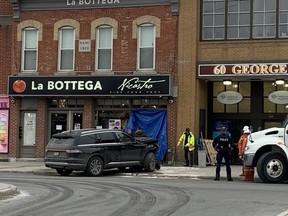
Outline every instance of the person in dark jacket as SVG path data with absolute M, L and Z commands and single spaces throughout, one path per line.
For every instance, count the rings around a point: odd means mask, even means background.
M 216 175 L 214 180 L 217 181 L 221 180 L 220 179 L 220 174 L 221 164 L 224 157 L 225 160 L 226 169 L 227 175 L 227 180 L 229 181 L 233 181 L 232 177 L 231 176 L 231 166 L 230 168 L 231 153 L 233 141 L 231 137 L 226 133 L 226 127 L 222 127 L 221 130 L 221 134 L 214 139 L 213 142 L 213 146 L 216 150 L 217 151 L 216 160 L 217 161 L 216 168 Z

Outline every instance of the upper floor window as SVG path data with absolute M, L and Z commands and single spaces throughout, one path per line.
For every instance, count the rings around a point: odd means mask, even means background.
M 275 38 L 276 36 L 276 4 L 275 0 L 254 0 L 253 11 L 253 38 Z
M 203 26 L 202 31 L 203 39 L 224 39 L 225 28 L 225 1 L 223 0 L 204 0 L 203 3 L 203 18 L 202 23 L 203 21 Z
M 58 66 L 58 70 L 61 71 L 69 71 L 74 70 L 74 64 L 75 44 L 75 29 L 71 27 L 64 27 L 59 30 L 59 47 Z
M 284 38 L 288 37 L 288 1 L 286 0 L 280 0 L 279 3 L 279 30 L 278 35 L 280 38 Z
M 279 38 L 288 37 L 288 4 L 287 0 L 252 0 L 254 1 L 246 0 L 203 0 L 202 11 L 202 39 L 205 40 L 247 39 Z
M 155 26 L 151 24 L 144 24 L 139 26 L 138 31 L 138 48 L 137 63 L 138 69 L 142 70 L 149 69 L 155 69 Z
M 250 37 L 250 2 L 246 0 L 243 1 L 228 1 L 228 12 L 227 33 L 227 38 L 230 39 L 249 39 Z
M 28 71 L 36 71 L 37 69 L 38 48 L 38 29 L 34 28 L 24 28 L 22 32 L 22 61 L 21 65 L 22 69 L 23 72 Z
M 99 70 L 112 70 L 112 55 L 113 39 L 112 34 L 113 30 L 111 26 L 101 26 L 97 28 L 97 32 L 96 39 L 97 37 L 96 54 L 96 68 Z

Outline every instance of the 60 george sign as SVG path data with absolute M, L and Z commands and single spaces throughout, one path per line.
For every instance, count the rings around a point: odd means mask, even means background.
M 225 74 L 228 72 L 234 74 L 287 74 L 288 72 L 288 68 L 287 64 L 242 64 L 236 65 L 218 65 L 214 66 L 213 70 L 213 74 L 218 75 Z

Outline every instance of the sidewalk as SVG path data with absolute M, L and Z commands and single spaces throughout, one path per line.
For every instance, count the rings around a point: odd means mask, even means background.
M 166 165 L 162 165 L 160 170 L 155 171 L 150 173 L 145 172 L 129 173 L 131 172 L 123 173 L 120 172 L 116 175 L 129 176 L 151 177 L 164 178 L 184 178 L 205 179 L 209 179 L 213 180 L 215 175 L 215 166 L 208 166 L 200 168 L 196 166 L 192 167 L 186 167 L 177 165 L 173 166 Z M 6 162 L 0 162 L 0 172 L 22 172 L 35 174 L 48 175 L 58 175 L 55 170 L 45 167 L 44 162 L 33 161 L 28 161 Z M 14 192 L 17 193 L 17 188 L 13 185 L 6 184 L 5 182 L 0 182 L 0 201 L 2 196 L 8 195 Z M 242 177 L 239 177 L 239 175 L 242 171 L 242 165 L 231 165 L 232 173 L 232 178 L 235 180 L 242 180 Z M 226 173 L 225 166 L 222 166 L 221 170 L 222 176 L 220 180 L 222 181 L 226 181 Z M 255 169 L 254 181 L 259 179 Z

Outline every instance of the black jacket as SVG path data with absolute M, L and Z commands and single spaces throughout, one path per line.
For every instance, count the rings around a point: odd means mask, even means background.
M 221 134 L 215 138 L 213 142 L 213 146 L 216 150 L 217 151 L 227 150 L 231 150 L 233 142 L 232 138 L 228 135 L 225 133 L 223 133 Z

